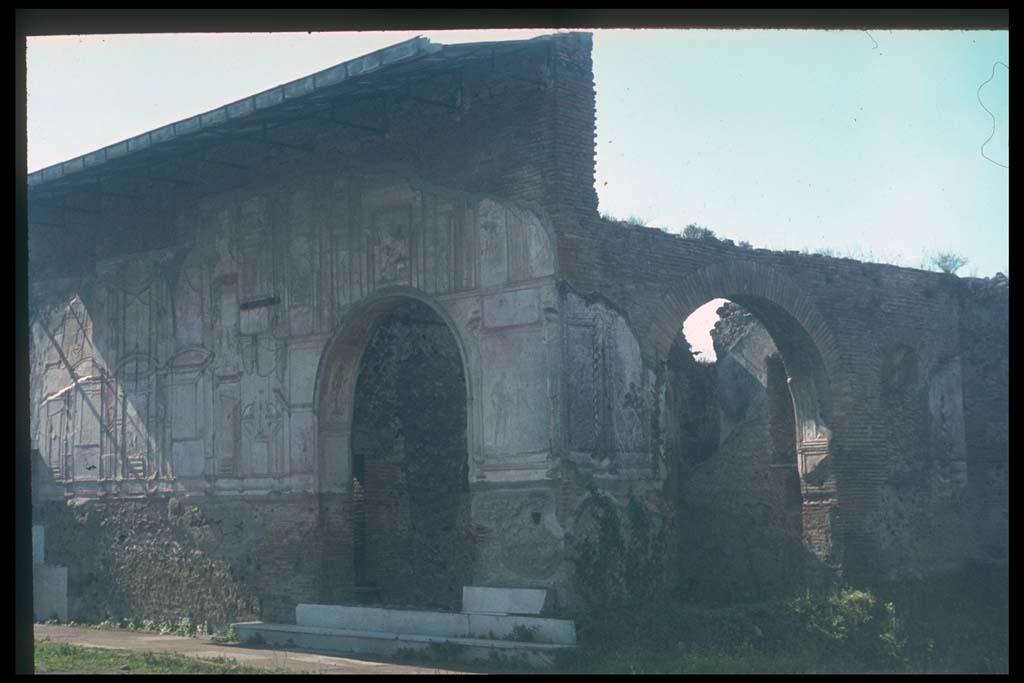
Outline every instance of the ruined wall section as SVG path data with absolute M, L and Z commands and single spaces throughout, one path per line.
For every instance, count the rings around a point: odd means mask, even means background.
M 667 419 L 685 424 L 711 404 L 718 424 L 702 421 L 703 431 L 716 436 L 714 444 L 704 443 L 704 452 L 687 452 L 693 440 L 677 449 L 682 480 L 677 494 L 679 587 L 686 599 L 706 600 L 757 599 L 797 589 L 817 562 L 802 540 L 802 494 L 795 447 L 796 432 L 792 403 L 784 367 L 769 333 L 750 313 L 731 303 L 719 309 L 721 318 L 711 333 L 718 361 L 711 365 L 680 358 L 671 379 L 673 385 L 696 384 L 709 369 L 713 372 L 713 388 L 702 395 L 686 392 L 684 400 L 675 404 Z
M 973 555 L 970 537 L 959 532 L 964 515 L 955 508 L 965 485 L 963 413 L 958 401 L 961 359 L 960 308 L 954 276 L 814 255 L 741 248 L 713 240 L 688 240 L 656 230 L 593 219 L 587 226 L 591 257 L 561 260 L 562 274 L 568 287 L 584 297 L 598 292 L 626 315 L 640 345 L 646 367 L 653 369 L 663 363 L 685 316 L 709 299 L 719 296 L 737 301 L 762 318 L 760 301 L 779 306 L 803 328 L 823 358 L 831 398 L 828 472 L 822 471 L 825 500 L 822 541 L 835 555 L 835 562 L 854 574 L 928 570 L 939 556 L 949 561 Z M 917 365 L 919 411 L 909 424 L 894 425 L 883 408 L 883 360 L 897 348 L 912 349 Z M 913 478 L 914 494 L 901 502 L 885 490 L 905 459 L 923 461 L 922 475 Z M 927 445 L 922 456 L 890 449 L 890 435 L 919 429 Z M 887 531 L 910 508 L 914 511 L 913 535 L 931 539 L 908 550 L 905 534 Z M 951 512 L 939 522 L 931 519 L 938 508 Z M 951 544 L 938 540 L 955 532 L 958 540 Z M 767 325 L 772 316 L 771 305 L 765 307 Z
M 663 491 L 669 470 L 653 409 L 663 403 L 664 378 L 644 365 L 639 344 L 624 315 L 599 296 L 586 299 L 565 288 L 561 308 L 565 402 L 563 406 L 563 453 L 558 508 L 558 520 L 566 530 L 566 571 L 572 574 L 569 602 L 576 608 L 597 608 L 644 598 L 670 585 L 672 577 L 668 538 L 672 521 Z
M 1000 274 L 985 280 L 963 280 L 960 287 L 963 390 L 963 407 L 965 418 L 968 488 L 965 503 L 972 517 L 972 523 L 978 534 L 981 557 L 1003 561 L 1008 558 L 1009 546 L 1009 304 L 1008 279 Z
M 487 59 L 469 60 L 447 73 L 419 81 L 385 103 L 389 130 L 384 139 L 364 142 L 353 163 L 363 166 L 386 160 L 445 187 L 506 198 L 547 215 L 558 232 L 578 223 L 581 214 L 597 211 L 597 198 L 594 186 L 594 98 L 591 59 L 592 37 L 585 33 L 569 33 L 528 41 L 515 51 L 493 50 Z M 323 142 L 350 151 L 351 130 L 341 129 Z
M 317 600 L 320 580 L 310 556 L 316 544 L 315 499 L 222 496 L 212 497 L 184 497 L 171 495 L 140 498 L 106 498 L 40 502 L 34 511 L 36 522 L 46 525 L 46 562 L 68 566 L 69 618 L 79 621 L 97 623 L 106 619 L 179 623 L 182 618 L 220 630 L 238 619 L 293 620 L 295 603 Z

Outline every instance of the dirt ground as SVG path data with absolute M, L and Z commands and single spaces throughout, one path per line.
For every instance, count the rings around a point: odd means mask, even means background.
M 215 643 L 208 637 L 189 637 L 123 630 L 107 630 L 59 625 L 34 624 L 34 639 L 47 639 L 87 647 L 119 649 L 141 652 L 170 653 L 201 658 L 223 657 L 233 659 L 246 666 L 274 669 L 287 669 L 328 674 L 450 674 L 469 672 L 418 665 L 409 665 L 293 650 L 281 650 Z M 126 674 L 132 672 L 113 670 L 109 674 Z M 53 673 L 75 673 L 71 672 L 48 672 Z

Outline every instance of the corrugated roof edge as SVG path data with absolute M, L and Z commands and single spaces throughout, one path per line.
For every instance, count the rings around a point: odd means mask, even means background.
M 427 37 L 419 36 L 381 49 L 219 107 L 207 112 L 178 121 L 28 174 L 27 181 L 29 186 L 36 186 L 148 147 L 152 145 L 168 142 L 182 136 L 238 119 L 288 100 L 294 100 L 320 89 L 337 84 L 354 76 L 367 74 L 380 68 L 435 53 L 443 49 L 444 45 L 432 43 Z

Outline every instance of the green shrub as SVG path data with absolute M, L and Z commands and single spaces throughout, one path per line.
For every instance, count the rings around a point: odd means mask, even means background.
M 220 643 L 235 643 L 239 642 L 239 635 L 234 626 L 229 626 L 228 628 L 212 636 L 212 641 Z
M 692 223 L 684 227 L 682 234 L 684 238 L 690 239 L 712 241 L 719 241 L 719 239 L 711 229 Z
M 193 627 L 191 619 L 188 616 L 180 618 L 175 631 L 176 634 L 182 636 L 192 636 Z

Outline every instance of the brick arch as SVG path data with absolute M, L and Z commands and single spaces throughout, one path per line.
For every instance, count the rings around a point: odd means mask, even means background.
M 423 607 L 454 606 L 458 596 L 452 581 L 471 584 L 476 551 L 471 532 L 468 478 L 471 474 L 476 428 L 471 375 L 464 335 L 440 302 L 414 288 L 395 286 L 380 289 L 351 307 L 323 348 L 314 385 L 313 404 L 317 435 L 316 483 L 319 521 L 319 552 L 324 572 L 319 598 L 326 602 L 345 602 L 369 594 Z M 368 464 L 366 445 L 355 445 L 352 431 L 361 425 L 356 406 L 361 399 L 360 376 L 364 359 L 377 331 L 401 305 L 414 301 L 432 312 L 432 322 L 440 321 L 455 346 L 465 385 L 465 450 L 457 455 L 465 461 L 466 490 L 445 488 L 445 495 L 414 496 L 412 492 L 423 490 L 425 467 L 406 471 L 407 453 L 399 464 L 379 458 Z M 444 524 L 417 527 L 413 519 L 438 521 L 439 514 Z M 440 480 L 452 485 L 450 467 Z M 352 481 L 358 472 L 359 486 Z
M 704 303 L 716 298 L 725 298 L 739 302 L 737 298 L 750 300 L 767 302 L 789 315 L 810 336 L 830 377 L 834 382 L 839 379 L 839 352 L 837 343 L 829 327 L 803 290 L 779 269 L 760 264 L 737 261 L 723 264 L 716 264 L 686 275 L 673 283 L 654 311 L 649 333 L 641 343 L 646 356 L 664 360 L 684 320 Z
M 474 459 L 478 430 L 475 417 L 472 371 L 463 337 L 458 326 L 441 304 L 425 293 L 410 287 L 394 286 L 381 289 L 361 301 L 345 314 L 321 354 L 314 385 L 313 408 L 317 421 L 318 441 L 317 473 L 318 487 L 320 491 L 345 490 L 351 465 L 350 434 L 355 392 L 362 356 L 376 328 L 399 304 L 412 300 L 425 304 L 447 327 L 459 351 L 466 388 L 467 444 L 471 466 Z M 332 401 L 342 401 L 344 405 L 334 405 Z
M 678 337 L 684 322 L 696 309 L 712 299 L 725 298 L 742 306 L 756 317 L 770 334 L 783 359 L 794 409 L 799 473 L 804 504 L 804 534 L 808 547 L 821 559 L 831 564 L 837 554 L 832 541 L 832 512 L 838 504 L 837 484 L 832 460 L 836 422 L 833 404 L 846 405 L 836 392 L 845 393 L 840 371 L 840 356 L 835 337 L 808 295 L 781 271 L 759 264 L 735 262 L 709 266 L 678 279 L 655 306 L 648 332 L 640 343 L 646 347 L 645 355 L 659 362 L 667 358 L 671 345 Z

